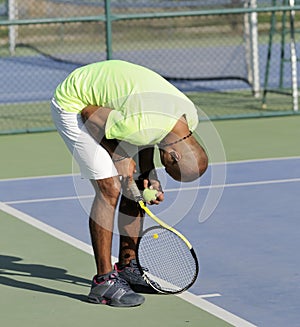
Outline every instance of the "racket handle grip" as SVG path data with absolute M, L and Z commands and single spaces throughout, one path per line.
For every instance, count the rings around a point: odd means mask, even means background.
M 143 198 L 139 189 L 138 188 L 136 183 L 134 182 L 136 181 L 132 181 L 129 186 L 129 188 L 131 192 L 133 197 L 136 202 L 143 201 Z

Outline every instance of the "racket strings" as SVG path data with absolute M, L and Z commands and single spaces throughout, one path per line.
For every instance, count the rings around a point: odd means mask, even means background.
M 195 259 L 190 250 L 180 237 L 174 233 L 162 227 L 155 227 L 144 232 L 139 244 L 138 254 L 139 264 L 147 269 L 143 273 L 153 282 L 159 284 L 159 288 L 163 291 L 178 292 L 184 289 L 193 282 L 196 277 L 198 268 Z

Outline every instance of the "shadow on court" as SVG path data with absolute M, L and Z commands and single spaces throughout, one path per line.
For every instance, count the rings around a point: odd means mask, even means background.
M 47 287 L 33 283 L 18 280 L 17 277 L 24 277 L 31 278 L 29 277 L 40 278 L 46 280 L 56 281 L 89 287 L 91 281 L 80 277 L 68 274 L 67 270 L 60 268 L 36 264 L 28 264 L 22 263 L 22 258 L 4 255 L 0 255 L 0 284 L 16 288 L 29 290 L 37 292 L 60 295 L 84 302 L 87 302 L 86 295 L 80 294 L 76 294 L 57 289 Z

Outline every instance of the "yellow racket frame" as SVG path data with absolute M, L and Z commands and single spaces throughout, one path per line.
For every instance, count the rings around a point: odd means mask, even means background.
M 134 181 L 130 183 L 129 187 L 131 192 L 134 197 L 135 200 L 139 205 L 144 212 L 158 224 L 163 227 L 169 230 L 178 236 L 187 246 L 191 251 L 192 247 L 191 243 L 187 240 L 185 236 L 175 229 L 167 224 L 159 218 L 154 214 L 151 211 L 146 205 L 139 189 L 138 188 L 135 182 Z
M 143 200 L 139 200 L 138 202 L 139 206 L 143 209 L 145 213 L 157 223 L 161 226 L 171 231 L 177 235 L 187 246 L 191 251 L 192 247 L 191 243 L 187 240 L 185 236 L 183 235 L 178 231 L 164 222 L 155 215 L 150 210 L 145 204 Z

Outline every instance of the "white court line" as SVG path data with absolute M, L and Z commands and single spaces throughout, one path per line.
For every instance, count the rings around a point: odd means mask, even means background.
M 300 178 L 293 178 L 289 179 L 269 180 L 262 181 L 248 182 L 238 183 L 222 184 L 212 185 L 202 186 L 188 187 L 180 188 L 181 191 L 187 191 L 201 189 L 222 188 L 241 187 L 246 186 L 265 185 L 272 184 L 289 183 L 296 182 L 300 182 Z M 172 188 L 174 189 L 169 189 L 163 190 L 166 192 L 172 192 L 180 190 L 177 188 Z
M 234 161 L 218 162 L 213 162 L 209 164 L 210 166 L 219 165 L 228 165 L 241 164 L 245 163 L 245 164 L 249 163 L 262 162 L 274 161 L 295 160 L 300 160 L 300 156 L 290 156 L 288 157 L 278 157 L 268 158 L 254 159 L 238 160 Z M 20 177 L 14 178 L 0 179 L 0 182 L 10 181 L 27 180 L 36 179 L 57 178 L 65 177 L 80 176 L 79 172 L 78 174 L 68 173 L 69 174 L 48 175 L 37 176 L 27 177 Z M 163 169 L 164 171 L 164 168 L 156 168 L 159 169 Z
M 31 203 L 46 202 L 55 201 L 59 201 L 72 200 L 90 198 L 94 198 L 94 195 L 86 195 L 82 196 L 76 196 L 62 197 L 46 198 L 27 200 L 22 200 L 10 201 L 4 202 L 7 204 L 14 204 Z
M 300 182 L 300 178 L 291 178 L 293 179 L 270 180 L 251 182 L 238 183 L 224 184 L 215 185 L 199 186 L 191 187 L 175 188 L 165 189 L 164 191 L 165 193 L 170 192 L 184 191 L 199 190 L 217 188 L 226 188 L 239 187 L 250 186 L 263 185 L 274 184 L 287 183 Z M 55 201 L 74 200 L 78 199 L 93 198 L 95 195 L 84 195 L 82 196 L 57 197 L 53 198 L 46 198 L 27 200 L 22 200 L 10 201 L 4 202 L 7 204 L 12 204 L 33 203 L 40 202 Z
M 275 161 L 288 160 L 300 160 L 300 156 L 291 156 L 287 157 L 282 157 L 264 158 L 253 159 L 239 160 L 223 162 L 219 162 L 211 163 L 211 165 L 219 165 L 224 164 L 228 165 L 233 164 L 237 164 L 261 162 Z
M 300 160 L 300 156 L 291 156 L 287 157 L 281 157 L 267 158 L 253 159 L 239 160 L 226 162 L 226 164 L 230 164 L 247 163 L 263 162 L 272 161 L 290 160 Z M 219 164 L 217 163 L 212 163 L 215 164 Z
M 219 297 L 222 295 L 218 293 L 213 293 L 211 294 L 206 294 L 198 295 L 198 297 L 203 299 L 204 298 L 208 298 Z
M 45 179 L 68 177 L 76 176 L 78 175 L 79 177 L 79 174 L 75 174 L 69 173 L 70 174 L 66 174 L 50 175 L 33 176 L 29 177 L 20 177 L 12 178 L 0 179 L 0 182 L 15 181 L 20 181 L 24 180 L 24 181 L 28 180 Z
M 1 210 L 37 228 L 56 238 L 65 242 L 89 254 L 93 254 L 92 247 L 89 245 L 65 233 L 60 231 L 57 229 L 46 224 L 31 216 L 26 214 L 21 211 L 9 206 L 1 201 L 0 204 L 0 210 Z
M 1 210 L 19 219 L 24 222 L 29 224 L 56 238 L 69 244 L 91 255 L 93 254 L 92 247 L 89 245 L 65 233 L 44 223 L 33 217 L 7 205 L 7 204 L 0 202 L 0 210 Z M 205 300 L 201 296 L 198 296 L 186 291 L 183 293 L 176 296 L 211 314 L 234 326 L 239 327 L 258 327 L 251 323 L 221 308 Z M 117 258 L 113 257 L 112 258 L 113 261 L 117 261 Z

